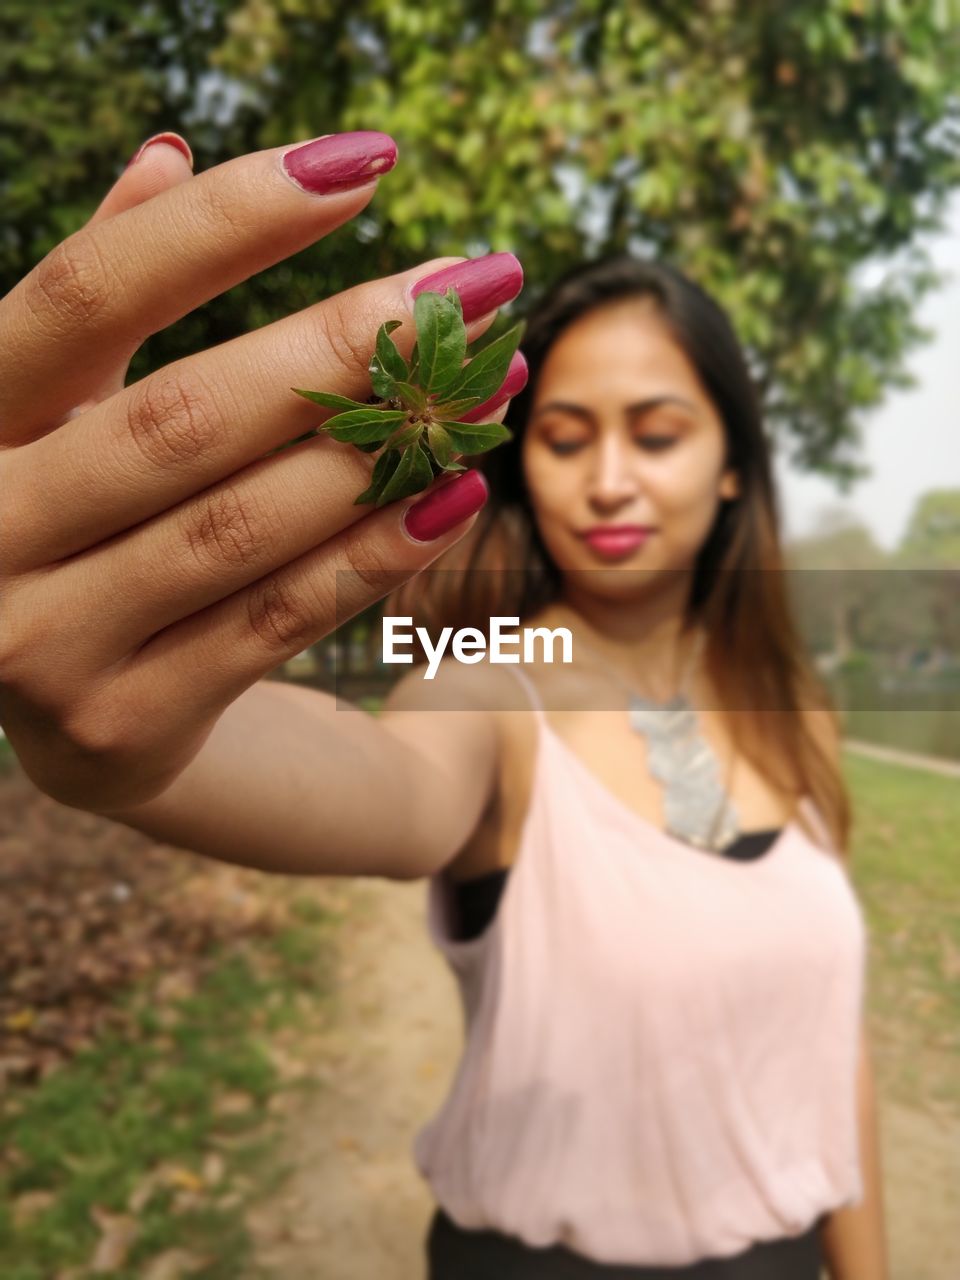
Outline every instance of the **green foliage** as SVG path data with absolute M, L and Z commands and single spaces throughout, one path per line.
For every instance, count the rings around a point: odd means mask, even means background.
M 374 466 L 369 487 L 355 499 L 355 504 L 374 503 L 377 507 L 428 488 L 436 471 L 465 471 L 454 455 L 481 453 L 512 437 L 509 429 L 497 422 L 463 423 L 456 416 L 483 403 L 502 385 L 524 328 L 518 324 L 464 366 L 467 343 L 461 301 L 452 287 L 445 296 L 427 290 L 417 296 L 413 310 L 417 333 L 415 367 L 411 370 L 388 336 L 402 322 L 390 321 L 381 326 L 369 368 L 374 390 L 383 397 L 379 403 L 362 405 L 335 394 L 292 388 L 295 392 L 325 407 L 347 409 L 319 426 L 336 440 L 363 447 L 384 446 Z
M 926 568 L 938 568 L 960 570 L 960 489 L 931 491 L 921 496 L 917 502 L 898 550 L 903 563 Z
M 960 180 L 957 92 L 960 77 L 958 0 L 911 5 L 884 0 L 798 0 L 740 5 L 718 0 L 628 6 L 607 1 L 437 0 L 266 0 L 95 4 L 9 0 L 0 16 L 0 172 L 5 173 L 0 265 L 5 289 L 90 212 L 139 140 L 164 127 L 183 130 L 202 169 L 241 153 L 340 130 L 382 128 L 397 138 L 401 158 L 364 214 L 316 246 L 239 286 L 158 336 L 136 357 L 131 376 L 266 323 L 350 285 L 437 256 L 511 249 L 525 264 L 527 302 L 583 255 L 631 247 L 669 258 L 720 297 L 748 346 L 772 419 L 797 464 L 848 478 L 857 474 L 858 418 L 892 386 L 906 385 L 904 355 L 922 335 L 913 318 L 918 298 L 935 280 L 916 238 L 938 224 L 946 195 Z M 892 262 L 886 280 L 867 288 L 857 268 L 878 255 Z

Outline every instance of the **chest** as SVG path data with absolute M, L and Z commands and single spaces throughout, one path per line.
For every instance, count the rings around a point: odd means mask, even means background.
M 663 785 L 650 772 L 647 739 L 631 727 L 626 710 L 549 711 L 548 729 L 586 772 L 580 774 L 580 785 L 599 787 L 627 811 L 663 830 L 665 825 Z M 528 712 L 499 712 L 500 753 L 497 791 L 473 835 L 452 864 L 449 873 L 453 880 L 468 879 L 514 864 L 529 806 L 540 740 L 536 717 Z M 793 798 L 787 791 L 777 789 L 736 749 L 724 718 L 707 710 L 698 710 L 698 728 L 717 758 L 723 785 L 738 812 L 742 832 L 783 827 L 793 814 Z

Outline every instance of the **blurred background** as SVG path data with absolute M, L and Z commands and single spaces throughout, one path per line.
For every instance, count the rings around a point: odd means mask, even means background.
M 960 315 L 960 13 L 956 0 L 671 1 L 664 3 L 278 0 L 0 1 L 0 287 L 5 293 L 62 239 L 82 226 L 144 138 L 171 128 L 189 140 L 199 172 L 239 154 L 347 129 L 385 129 L 397 139 L 401 158 L 360 218 L 148 339 L 133 359 L 129 380 L 302 308 L 333 292 L 439 255 L 511 250 L 524 262 L 526 287 L 489 336 L 511 323 L 560 272 L 587 256 L 627 248 L 671 259 L 724 303 L 748 349 L 775 442 L 784 534 L 803 627 L 845 720 L 844 764 L 854 801 L 854 878 L 871 926 L 869 1008 L 879 1081 L 894 1280 L 955 1280 L 960 1270 L 960 398 L 955 329 Z M 297 883 L 214 865 L 39 795 L 0 734 L 0 1274 L 7 1280 L 91 1276 L 414 1276 L 425 1204 L 406 1153 L 410 1134 L 443 1095 L 459 1032 L 438 960 L 423 948 L 419 910 L 346 883 Z M 374 609 L 270 675 L 339 691 L 374 710 L 385 685 Z M 386 936 L 398 947 L 396 1000 L 378 961 Z

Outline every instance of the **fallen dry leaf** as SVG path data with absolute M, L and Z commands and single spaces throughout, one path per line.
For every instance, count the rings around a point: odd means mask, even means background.
M 174 1196 L 171 1205 L 171 1210 L 175 1215 L 194 1211 L 201 1208 L 204 1203 L 204 1196 L 199 1192 L 180 1189 Z
M 4 1020 L 4 1024 L 7 1029 L 11 1031 L 21 1031 L 29 1029 L 34 1023 L 36 1019 L 36 1012 L 34 1009 L 27 1007 L 7 1015 Z
M 173 1248 L 153 1258 L 145 1267 L 141 1273 L 141 1280 L 180 1280 L 210 1263 L 211 1259 L 199 1257 L 179 1248 Z
M 117 1270 L 125 1263 L 130 1249 L 139 1231 L 139 1223 L 132 1216 L 112 1214 L 95 1205 L 91 1209 L 91 1215 L 102 1233 L 88 1267 L 92 1274 L 102 1274 Z
M 225 1173 L 225 1162 L 222 1156 L 216 1152 L 208 1152 L 204 1158 L 202 1169 L 203 1182 L 208 1186 L 215 1187 L 222 1183 Z
M 214 1102 L 213 1111 L 218 1116 L 232 1116 L 248 1114 L 253 1108 L 255 1100 L 251 1094 L 238 1090 L 231 1090 L 220 1095 Z
M 144 1210 L 157 1189 L 162 1183 L 162 1175 L 160 1170 L 152 1170 L 144 1176 L 131 1193 L 127 1201 L 127 1208 L 131 1214 L 138 1215 Z
M 165 1180 L 169 1186 L 195 1192 L 203 1189 L 205 1180 L 191 1169 L 181 1166 L 174 1166 L 167 1172 Z
M 941 965 L 943 974 L 950 983 L 960 981 L 960 950 L 952 941 L 945 932 L 941 932 L 939 936 L 941 956 Z
M 38 1214 L 52 1206 L 55 1202 L 55 1195 L 52 1191 L 38 1189 L 22 1193 L 15 1198 L 12 1203 L 12 1214 L 14 1225 L 19 1228 Z

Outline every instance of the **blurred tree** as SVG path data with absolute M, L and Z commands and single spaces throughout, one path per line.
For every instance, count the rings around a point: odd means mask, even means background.
M 892 578 L 882 571 L 888 558 L 876 544 L 869 529 L 850 512 L 842 507 L 829 507 L 818 514 L 818 533 L 790 543 L 785 549 L 792 598 L 807 643 L 815 650 L 828 651 L 838 660 L 846 659 L 853 650 L 878 647 L 878 624 L 889 611 Z
M 927 614 L 931 621 L 930 633 L 923 638 L 933 647 L 953 652 L 955 662 L 960 662 L 960 489 L 931 490 L 918 498 L 897 552 L 897 562 L 909 571 L 916 584 L 915 590 L 922 590 Z
M 729 0 L 675 0 L 628 5 L 612 0 L 234 0 L 60 1 L 40 6 L 8 0 L 0 10 L 0 152 L 5 210 L 0 262 L 4 289 L 84 219 L 141 138 L 164 127 L 180 128 L 192 142 L 199 170 L 245 151 L 345 129 L 380 128 L 396 136 L 402 157 L 363 216 L 318 245 L 246 283 L 156 337 L 136 356 L 131 376 L 276 318 L 350 284 L 435 256 L 512 249 L 527 268 L 526 305 L 562 270 L 586 255 L 628 247 L 665 256 L 713 291 L 728 308 L 750 352 L 776 430 L 798 464 L 849 481 L 858 474 L 858 417 L 890 387 L 906 385 L 904 355 L 922 335 L 913 318 L 917 298 L 935 281 L 916 236 L 937 226 L 946 193 L 960 181 L 958 118 L 960 39 L 956 0 L 909 5 L 889 0 L 767 0 L 744 6 Z M 891 264 L 882 280 L 858 271 L 874 258 Z
M 960 570 L 960 488 L 926 492 L 918 498 L 898 550 L 901 561 L 915 567 L 932 569 L 939 568 Z
M 153 134 L 171 128 L 189 137 L 199 168 L 256 147 L 264 116 L 262 104 L 251 111 L 240 90 L 210 68 L 213 51 L 227 36 L 226 18 L 236 9 L 236 0 L 62 0 L 37 5 L 29 0 L 3 0 L 0 9 L 0 204 L 0 294 L 7 292 L 47 252 L 86 221 L 142 141 Z M 182 355 L 246 331 L 256 320 L 257 299 L 277 290 L 276 280 L 245 297 L 234 291 L 214 303 L 209 313 L 196 313 L 148 343 L 134 359 L 132 378 Z

